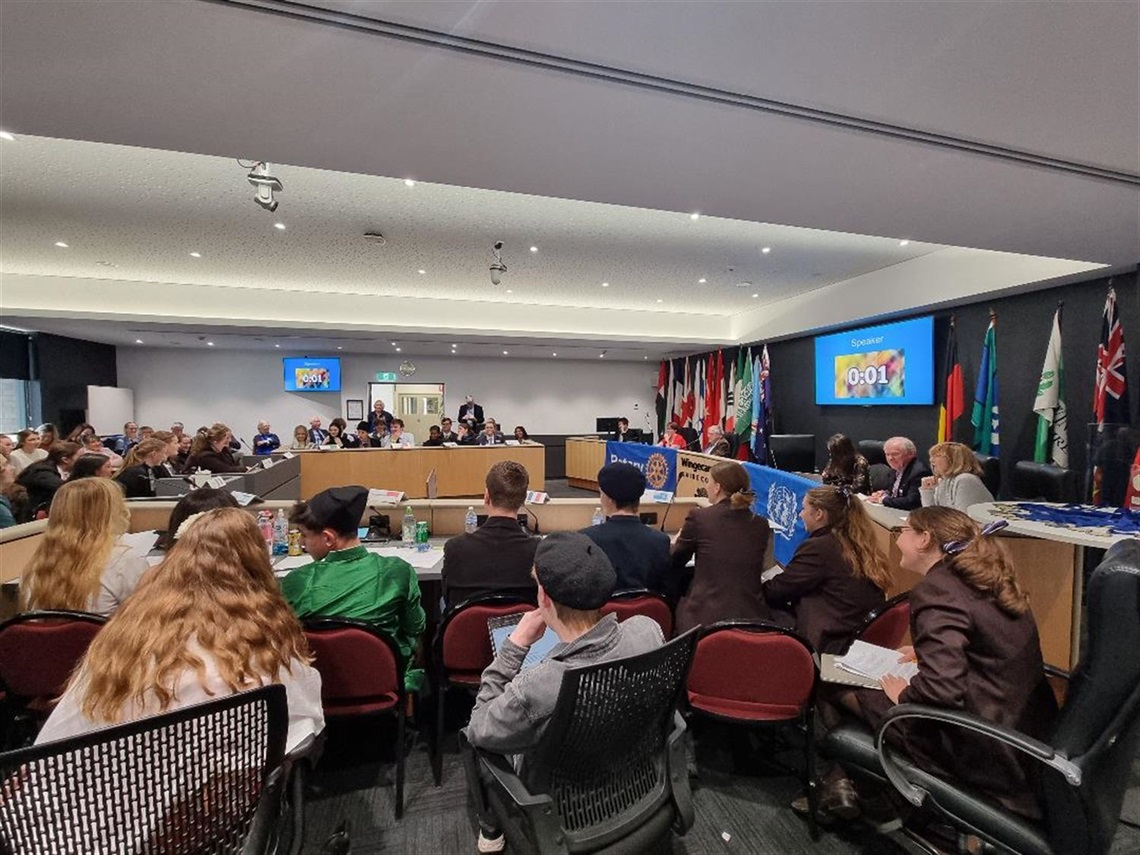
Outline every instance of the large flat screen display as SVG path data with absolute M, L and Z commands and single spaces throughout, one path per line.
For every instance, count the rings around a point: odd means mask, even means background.
M 815 367 L 816 403 L 820 405 L 931 405 L 934 399 L 933 317 L 928 316 L 911 320 L 858 329 L 815 338 Z
M 323 358 L 287 358 L 283 359 L 285 391 L 302 392 L 339 392 L 341 388 L 341 374 L 340 359 L 335 357 Z

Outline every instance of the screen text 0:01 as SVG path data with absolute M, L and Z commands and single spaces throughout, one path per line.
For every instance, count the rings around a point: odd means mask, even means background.
M 848 368 L 846 379 L 848 386 L 864 385 L 887 384 L 889 381 L 887 375 L 887 365 L 880 365 L 878 366 L 869 366 L 863 371 L 855 367 Z

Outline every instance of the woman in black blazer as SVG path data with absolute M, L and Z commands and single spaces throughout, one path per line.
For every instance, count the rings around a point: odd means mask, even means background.
M 187 474 L 191 474 L 199 468 L 213 473 L 236 473 L 245 472 L 246 468 L 238 463 L 233 456 L 230 444 L 232 433 L 228 427 L 222 423 L 216 423 L 197 436 L 183 471 Z
M 799 545 L 787 568 L 764 585 L 764 595 L 769 605 L 790 611 L 795 617 L 795 628 L 822 653 L 840 653 L 869 612 L 883 603 L 891 579 L 886 563 L 876 547 L 872 523 L 859 498 L 847 487 L 820 486 L 809 490 L 805 495 L 801 517 L 810 536 Z
M 139 498 L 154 497 L 156 493 L 155 478 L 168 477 L 164 464 L 167 454 L 167 442 L 153 437 L 142 441 L 131 449 L 130 455 L 136 462 L 126 466 L 115 476 L 115 480 L 124 488 L 126 498 Z

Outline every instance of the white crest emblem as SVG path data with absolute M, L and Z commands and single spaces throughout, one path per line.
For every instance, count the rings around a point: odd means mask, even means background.
M 793 536 L 798 510 L 798 503 L 792 490 L 782 485 L 772 484 L 769 489 L 767 503 L 767 513 L 768 519 L 780 526 L 779 536 L 790 540 Z

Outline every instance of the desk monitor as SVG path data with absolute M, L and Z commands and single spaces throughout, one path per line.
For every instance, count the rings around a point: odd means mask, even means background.
M 618 417 L 598 417 L 596 420 L 596 427 L 595 432 L 601 434 L 612 434 L 616 432 L 618 427 Z

